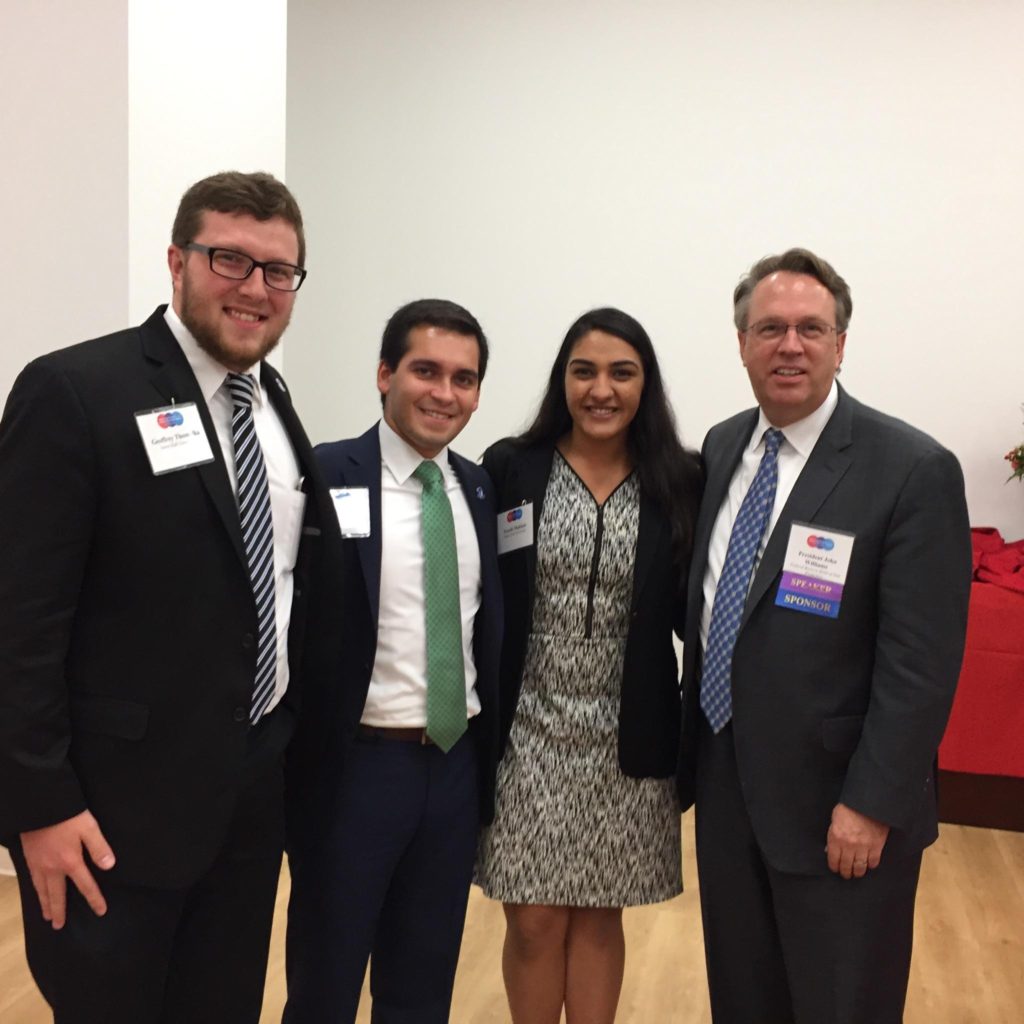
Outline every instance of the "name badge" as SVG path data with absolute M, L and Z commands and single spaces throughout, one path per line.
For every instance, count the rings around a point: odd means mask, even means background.
M 343 538 L 365 538 L 371 535 L 369 495 L 368 487 L 357 488 L 331 488 L 330 493 Z
M 825 617 L 836 618 L 840 610 L 844 586 L 850 563 L 855 536 L 849 533 L 803 523 L 792 523 L 783 569 L 783 574 L 775 600 L 777 606 Z
M 215 459 L 196 403 L 185 403 L 167 407 L 137 412 L 135 416 L 145 450 L 155 476 L 211 462 Z
M 533 529 L 533 502 L 527 502 L 497 515 L 497 549 L 499 556 L 518 549 L 531 546 L 534 542 Z

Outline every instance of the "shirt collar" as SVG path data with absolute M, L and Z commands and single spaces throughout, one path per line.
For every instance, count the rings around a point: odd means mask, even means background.
M 806 459 L 813 449 L 836 407 L 838 400 L 838 383 L 833 379 L 830 390 L 826 398 L 819 407 L 807 416 L 781 429 L 785 439 L 799 455 Z M 748 448 L 753 451 L 763 446 L 763 434 L 772 427 L 763 410 L 759 409 L 758 421 Z
M 400 437 L 382 416 L 379 425 L 379 437 L 382 459 L 400 486 L 404 485 L 425 458 Z M 446 482 L 449 480 L 450 474 L 448 459 L 448 450 L 447 446 L 431 460 L 438 465 Z
M 195 376 L 204 399 L 209 405 L 213 397 L 224 384 L 226 376 L 230 371 L 199 346 L 194 336 L 179 318 L 172 305 L 168 304 L 164 314 L 164 319 L 183 352 Z M 262 406 L 264 399 L 261 377 L 262 365 L 258 363 L 246 371 L 256 378 L 257 385 L 254 394 L 254 403 Z

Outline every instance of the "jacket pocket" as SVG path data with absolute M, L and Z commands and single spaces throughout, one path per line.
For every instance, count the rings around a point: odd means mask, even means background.
M 73 729 L 136 741 L 144 737 L 148 725 L 149 709 L 146 705 L 107 696 L 87 694 L 79 694 L 72 697 L 70 711 Z
M 864 715 L 852 715 L 835 717 L 824 719 L 821 726 L 823 747 L 828 751 L 838 753 L 850 753 L 855 749 L 860 740 L 864 721 Z

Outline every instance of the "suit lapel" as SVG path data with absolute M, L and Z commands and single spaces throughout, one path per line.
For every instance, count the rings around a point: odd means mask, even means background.
M 205 400 L 184 354 L 163 318 L 164 307 L 160 307 L 140 328 L 143 353 L 152 366 L 151 382 L 156 390 L 168 404 L 195 402 L 214 456 L 214 461 L 195 467 L 216 511 L 243 566 L 248 574 L 248 565 L 242 537 L 238 510 L 216 431 Z
M 347 487 L 367 487 L 370 509 L 370 537 L 356 543 L 373 623 L 377 622 L 379 618 L 382 545 L 381 480 L 381 455 L 378 423 L 372 428 L 348 444 L 347 461 L 343 471 Z
M 474 524 L 481 553 L 485 554 L 494 547 L 496 530 L 494 521 L 487 511 L 488 505 L 485 488 L 481 485 L 474 485 L 469 478 L 467 461 L 449 448 L 448 458 L 463 491 Z
M 766 546 L 765 551 L 755 575 L 745 608 L 741 629 L 753 609 L 769 589 L 782 568 L 789 539 L 789 527 L 792 522 L 812 522 L 821 506 L 851 465 L 851 455 L 847 450 L 852 443 L 852 414 L 854 401 L 840 389 L 838 404 L 795 483 Z
M 261 375 L 264 390 L 281 421 L 290 441 L 303 476 L 308 478 L 313 471 L 314 461 L 311 446 L 292 404 L 290 394 L 282 376 L 271 366 L 264 362 L 261 366 Z

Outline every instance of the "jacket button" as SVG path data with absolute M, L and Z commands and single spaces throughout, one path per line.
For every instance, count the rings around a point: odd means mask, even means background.
M 240 723 L 247 720 L 248 716 L 245 708 L 239 707 L 235 707 L 233 714 L 233 718 L 236 723 Z
M 242 647 L 247 650 L 253 647 L 255 640 L 253 634 L 249 633 L 243 634 L 242 643 Z

